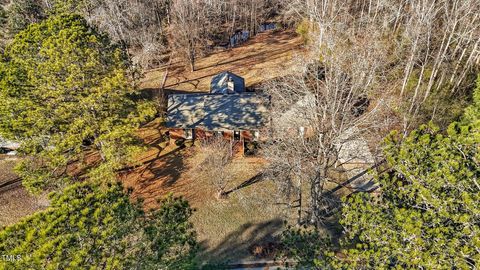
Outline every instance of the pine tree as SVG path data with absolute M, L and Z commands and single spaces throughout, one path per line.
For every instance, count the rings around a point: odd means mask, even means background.
M 102 186 L 86 183 L 72 185 L 59 193 L 51 194 L 51 204 L 45 211 L 39 212 L 15 224 L 0 231 L 0 254 L 20 255 L 19 261 L 0 260 L 0 269 L 188 269 L 192 267 L 193 257 L 197 246 L 192 225 L 188 220 L 193 211 L 185 200 L 169 196 L 162 200 L 158 210 L 146 213 L 142 209 L 139 204 L 131 203 L 128 195 L 119 184 Z
M 25 186 L 32 191 L 38 191 L 43 188 L 60 186 L 68 182 L 73 174 L 87 170 L 88 176 L 102 180 L 115 178 L 115 170 L 123 166 L 135 152 L 140 149 L 134 133 L 139 125 L 155 113 L 154 108 L 150 103 L 135 99 L 137 92 L 132 83 L 132 77 L 126 55 L 119 47 L 111 43 L 107 37 L 98 33 L 82 18 L 76 15 L 58 15 L 36 24 L 32 24 L 25 30 L 16 35 L 12 43 L 7 46 L 0 65 L 0 136 L 22 142 L 21 151 L 33 158 L 25 161 L 19 167 L 19 173 Z
M 387 138 L 385 152 L 390 170 L 377 178 L 382 189 L 378 195 L 363 193 L 354 194 L 344 202 L 340 223 L 344 226 L 345 236 L 341 245 L 341 250 L 345 256 L 341 259 L 327 246 L 328 242 L 317 233 L 291 230 L 286 233 L 287 255 L 292 256 L 302 264 L 315 269 L 474 269 L 480 267 L 480 83 L 479 79 L 474 95 L 474 102 L 466 111 L 463 120 L 451 124 L 445 133 L 432 124 L 422 126 L 403 139 L 395 133 Z M 298 246 L 306 248 L 299 251 Z
M 392 170 L 379 178 L 382 188 L 381 195 L 377 197 L 359 193 L 348 200 L 343 210 L 342 223 L 346 229 L 348 237 L 347 243 L 356 243 L 355 248 L 348 248 L 348 266 L 352 268 L 358 267 L 369 268 L 399 268 L 448 269 L 471 269 L 480 265 L 480 187 L 480 80 L 474 94 L 474 103 L 468 108 L 462 121 L 452 123 L 445 134 L 433 125 L 426 125 L 413 132 L 403 141 L 393 134 L 388 141 L 386 151 L 388 162 Z

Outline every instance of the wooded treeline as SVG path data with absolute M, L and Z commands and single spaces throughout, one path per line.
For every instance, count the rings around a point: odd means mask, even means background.
M 312 223 L 320 223 L 329 199 L 325 196 L 328 185 L 335 181 L 336 175 L 343 170 L 340 165 L 342 149 L 350 143 L 358 144 L 358 140 L 370 141 L 370 147 L 381 147 L 381 139 L 392 130 L 399 130 L 404 136 L 422 124 L 432 121 L 444 128 L 459 118 L 470 101 L 480 63 L 480 17 L 480 1 L 361 1 L 312 0 L 308 1 L 294 1 L 284 8 L 284 14 L 296 14 L 297 32 L 304 37 L 308 52 L 291 73 L 270 83 L 267 87 L 272 97 L 272 115 L 280 115 L 291 108 L 296 108 L 291 118 L 282 118 L 272 126 L 276 143 L 265 147 L 265 156 L 270 162 L 270 172 L 279 183 L 282 191 L 300 196 L 301 186 L 306 182 L 309 188 L 310 206 L 308 214 Z M 288 127 L 309 127 L 310 134 L 293 136 Z M 350 159 L 357 159 L 364 153 L 353 153 Z
M 168 62 L 169 57 L 179 57 L 183 59 L 194 69 L 195 59 L 211 51 L 214 47 L 228 42 L 230 36 L 238 30 L 247 30 L 253 34 L 257 32 L 261 24 L 278 17 L 284 4 L 281 0 L 251 0 L 247 1 L 235 0 L 156 0 L 152 1 L 144 0 L 109 0 L 105 1 L 95 0 L 21 0 L 2 3 L 0 22 L 5 30 L 2 34 L 2 44 L 13 37 L 15 33 L 27 27 L 30 23 L 37 22 L 50 14 L 68 13 L 76 13 L 82 16 L 100 31 L 109 35 L 111 39 L 122 44 L 127 48 L 134 63 L 140 65 L 144 68 L 150 68 Z
M 305 41 L 305 54 L 298 57 L 296 66 L 263 86 L 272 99 L 272 118 L 282 115 L 271 124 L 271 140 L 261 145 L 260 153 L 267 162 L 264 174 L 277 184 L 279 192 L 291 207 L 294 199 L 300 208 L 296 225 L 303 225 L 309 229 L 288 231 L 284 235 L 287 256 L 308 267 L 321 269 L 420 268 L 477 268 L 480 262 L 479 237 L 480 160 L 479 135 L 480 79 L 474 84 L 480 70 L 480 2 L 476 0 L 403 0 L 399 1 L 335 0 L 226 0 L 105 0 L 16 0 L 2 3 L 0 13 L 2 58 L 0 64 L 0 136 L 23 141 L 21 153 L 28 156 L 17 169 L 31 191 L 69 187 L 53 201 L 52 213 L 38 215 L 29 220 L 45 226 L 45 221 L 63 222 L 67 218 L 82 231 L 73 235 L 82 250 L 83 241 L 98 230 L 84 218 L 61 207 L 63 201 L 85 195 L 94 205 L 93 210 L 76 200 L 71 203 L 84 216 L 103 222 L 97 213 L 110 212 L 105 226 L 114 238 L 105 249 L 105 257 L 93 258 L 109 266 L 109 254 L 118 242 L 125 243 L 139 234 L 117 224 L 146 219 L 160 226 L 160 232 L 148 226 L 140 237 L 155 236 L 150 250 L 154 268 L 162 256 L 175 259 L 184 252 L 189 260 L 195 245 L 194 235 L 187 220 L 192 212 L 184 201 L 166 201 L 167 213 L 180 209 L 175 225 L 167 223 L 163 214 L 152 220 L 128 201 L 120 188 L 109 185 L 106 194 L 102 184 L 114 182 L 119 169 L 133 161 L 133 155 L 143 150 L 135 133 L 140 125 L 152 119 L 156 113 L 154 103 L 140 98 L 135 70 L 156 67 L 173 59 L 180 59 L 194 71 L 196 59 L 229 41 L 229 37 L 240 29 L 255 33 L 262 22 L 273 21 L 294 27 Z M 362 142 L 366 149 L 378 148 L 373 157 L 386 159 L 386 172 L 373 177 L 380 191 L 373 195 L 358 191 L 343 202 L 331 196 L 330 187 L 346 177 L 342 156 L 349 147 L 352 160 L 359 157 Z M 222 199 L 230 174 L 224 168 L 232 161 L 231 149 L 222 141 L 204 142 L 203 151 L 211 154 L 202 165 L 207 169 L 199 172 L 212 179 Z M 17 230 L 19 240 L 0 247 L 5 252 L 34 242 L 35 229 L 25 222 L 2 232 L 0 238 L 8 239 Z M 341 222 L 343 241 L 334 247 L 321 230 L 332 216 Z M 45 252 L 39 255 L 40 261 L 27 261 L 25 267 L 51 264 Z M 48 239 L 39 238 L 47 251 L 54 246 Z M 58 232 L 46 226 L 45 233 L 56 239 Z M 176 240 L 166 244 L 160 239 L 165 234 Z M 106 209 L 98 200 L 121 207 Z M 69 185 L 86 179 L 93 185 Z M 348 254 L 347 260 L 339 259 L 334 252 Z M 131 266 L 132 260 L 111 262 Z M 178 229 L 181 233 L 178 239 L 169 234 Z M 159 245 L 165 252 L 155 253 Z M 330 211 L 333 205 L 341 212 Z M 125 248 L 138 250 L 136 245 Z
M 479 230 L 478 207 L 471 204 L 480 195 L 478 152 L 478 115 L 465 122 L 462 115 L 479 110 L 477 101 L 465 111 L 473 96 L 478 98 L 479 88 L 474 92 L 480 61 L 480 1 L 362 1 L 311 0 L 307 1 L 294 1 L 284 9 L 286 14 L 296 14 L 297 32 L 302 35 L 308 50 L 308 55 L 300 61 L 294 73 L 271 82 L 268 90 L 272 97 L 274 116 L 295 108 L 293 116 L 273 124 L 275 142 L 264 147 L 264 155 L 269 161 L 268 171 L 292 206 L 307 210 L 300 213 L 299 224 L 310 224 L 310 230 L 289 232 L 285 235 L 286 244 L 294 247 L 289 255 L 316 269 L 358 269 L 425 268 L 478 267 L 479 260 L 478 239 L 473 232 Z M 369 146 L 384 149 L 376 157 L 387 157 L 386 173 L 376 177 L 375 183 L 379 184 L 379 193 L 370 195 L 362 190 L 357 190 L 346 203 L 333 196 L 329 187 L 339 179 L 338 174 L 344 172 L 342 161 L 342 148 L 351 148 L 351 160 L 361 160 L 360 141 L 370 141 Z M 330 244 L 325 228 L 332 216 L 332 205 L 343 207 L 341 214 L 333 215 L 341 220 L 343 241 L 336 246 Z M 304 133 L 303 129 L 294 134 L 283 126 L 310 127 L 309 133 Z M 456 242 L 465 248 L 460 251 L 446 243 Z M 394 135 L 384 143 L 380 139 L 392 131 Z M 348 255 L 343 261 L 334 252 L 343 252 Z M 456 228 L 464 231 L 455 235 Z

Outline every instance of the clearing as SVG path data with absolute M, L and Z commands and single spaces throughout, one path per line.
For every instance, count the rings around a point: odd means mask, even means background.
M 157 119 L 140 130 L 139 134 L 150 147 L 138 160 L 142 165 L 122 173 L 121 178 L 125 186 L 133 190 L 132 195 L 134 199 L 142 198 L 146 208 L 154 208 L 158 199 L 170 193 L 185 197 L 196 210 L 192 218 L 202 250 L 199 256 L 200 261 L 219 263 L 236 262 L 261 258 L 272 259 L 273 237 L 282 229 L 284 221 L 291 219 L 291 212 L 275 198 L 276 188 L 272 181 L 257 181 L 258 175 L 264 164 L 263 160 L 253 157 L 237 157 L 229 167 L 234 172 L 229 188 L 242 187 L 230 193 L 227 199 L 220 200 L 216 198 L 216 191 L 212 183 L 198 172 L 198 166 L 205 158 L 197 147 L 177 147 L 172 139 L 169 143 L 162 142 L 163 126 L 161 120 Z M 244 77 L 247 87 L 251 87 L 280 75 L 293 65 L 295 55 L 303 52 L 301 38 L 296 36 L 293 31 L 267 32 L 258 35 L 238 47 L 213 54 L 197 60 L 196 71 L 191 72 L 181 63 L 172 63 L 168 68 L 168 75 L 165 86 L 169 91 L 190 92 L 209 92 L 211 77 L 220 72 L 227 70 Z M 146 90 L 156 90 L 160 88 L 166 69 L 162 67 L 148 72 L 142 83 L 142 88 Z
M 237 157 L 229 167 L 234 172 L 229 188 L 233 190 L 226 199 L 220 200 L 216 198 L 216 191 L 210 180 L 198 174 L 198 167 L 204 157 L 197 147 L 177 147 L 173 140 L 168 143 L 162 142 L 163 124 L 160 118 L 142 127 L 139 134 L 150 147 L 138 159 L 140 165 L 124 171 L 119 176 L 126 187 L 132 188 L 132 199 L 142 199 L 146 208 L 156 207 L 156 201 L 169 193 L 179 196 L 184 196 L 196 210 L 192 218 L 202 247 L 199 260 L 217 263 L 237 262 L 259 258 L 271 259 L 274 248 L 273 237 L 283 228 L 283 222 L 291 219 L 292 214 L 283 204 L 278 204 L 276 187 L 270 180 L 258 181 L 258 175 L 264 165 L 263 160 L 253 157 Z M 303 41 L 291 31 L 283 32 L 267 32 L 257 35 L 238 47 L 220 52 L 198 59 L 195 72 L 190 72 L 182 63 L 174 62 L 168 68 L 167 89 L 172 91 L 205 92 L 209 90 L 211 77 L 220 72 L 228 70 L 244 77 L 248 88 L 282 75 L 293 64 L 295 55 L 303 52 Z M 0 226 L 14 223 L 22 217 L 40 210 L 48 205 L 47 199 L 31 197 L 22 186 L 0 193 Z M 167 67 L 163 67 L 147 72 L 141 86 L 145 90 L 159 90 Z M 0 181 L 6 181 L 17 176 L 10 172 L 15 163 L 0 160 L 0 169 L 5 177 Z
M 168 77 L 165 84 L 166 89 L 179 91 L 202 92 L 209 91 L 210 85 L 211 77 L 223 71 L 230 71 L 244 78 L 247 87 L 253 86 L 276 77 L 290 67 L 294 60 L 293 55 L 302 53 L 303 44 L 301 38 L 291 31 L 275 32 L 263 32 L 237 47 L 219 52 L 197 60 L 196 65 L 196 69 L 193 73 L 182 62 L 174 62 L 169 66 L 165 66 L 147 72 L 141 84 L 141 88 L 146 89 L 157 89 L 161 86 L 166 68 L 168 67 Z
M 205 159 L 205 155 L 196 147 L 177 146 L 173 139 L 163 143 L 161 134 L 165 131 L 161 122 L 157 119 L 140 130 L 141 135 L 150 146 L 148 150 L 138 157 L 139 165 L 121 173 L 121 179 L 125 187 L 133 189 L 131 196 L 134 200 L 141 199 L 146 209 L 156 208 L 157 200 L 171 193 L 177 196 L 182 196 L 187 199 L 195 210 L 192 221 L 198 234 L 198 239 L 202 248 L 199 257 L 200 262 L 226 263 L 257 259 L 253 254 L 259 248 L 258 258 L 267 259 L 273 259 L 272 249 L 268 250 L 262 246 L 273 246 L 274 235 L 282 229 L 283 221 L 291 220 L 292 213 L 283 205 L 276 204 L 276 188 L 273 182 L 267 180 L 261 181 L 258 175 L 264 165 L 264 161 L 255 157 L 236 157 L 228 169 L 232 172 L 232 178 L 227 189 L 231 191 L 227 199 L 217 200 L 217 192 L 210 179 L 204 177 L 198 169 L 201 162 Z

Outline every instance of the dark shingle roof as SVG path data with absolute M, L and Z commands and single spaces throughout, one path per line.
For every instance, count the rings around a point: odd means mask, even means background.
M 218 74 L 213 77 L 211 81 L 210 92 L 216 94 L 227 94 L 228 92 L 228 88 L 227 83 L 230 77 L 233 80 L 234 84 L 234 88 L 236 93 L 240 93 L 245 92 L 245 82 L 243 78 L 233 73 L 226 71 Z
M 223 95 L 203 94 L 179 94 L 169 95 L 168 99 L 167 118 L 167 127 L 174 128 L 202 128 L 213 131 L 230 130 L 249 130 L 258 129 L 266 125 L 268 117 L 267 116 L 268 111 L 269 97 L 265 95 L 242 93 L 244 94 L 227 94 Z

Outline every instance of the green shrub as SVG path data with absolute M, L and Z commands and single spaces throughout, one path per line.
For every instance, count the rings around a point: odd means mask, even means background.
M 309 22 L 306 20 L 301 20 L 303 21 L 299 23 L 296 28 L 296 33 L 301 36 L 302 39 L 305 45 L 306 44 L 310 41 L 309 40 L 310 29 Z

